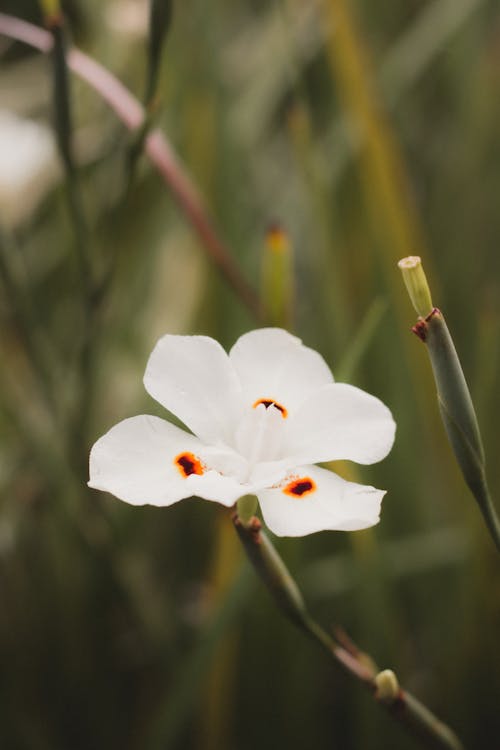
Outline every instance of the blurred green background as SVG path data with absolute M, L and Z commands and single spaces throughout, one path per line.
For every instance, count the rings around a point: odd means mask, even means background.
M 339 623 L 383 667 L 394 668 L 402 682 L 457 731 L 469 748 L 500 747 L 500 561 L 456 467 L 441 425 L 425 347 L 408 331 L 415 319 L 395 263 L 405 255 L 422 254 L 436 304 L 445 311 L 474 397 L 483 434 L 493 495 L 500 495 L 499 431 L 500 219 L 500 10 L 496 0 L 309 0 L 194 0 L 175 3 L 154 98 L 153 115 L 201 192 L 214 223 L 246 280 L 259 292 L 267 226 L 276 220 L 286 227 L 294 253 L 295 293 L 291 326 L 307 344 L 321 351 L 336 375 L 372 392 L 390 406 L 398 424 L 397 442 L 388 460 L 355 474 L 363 481 L 388 490 L 379 527 L 351 534 L 327 532 L 278 544 L 317 618 L 327 628 Z M 281 616 L 244 561 L 225 509 L 194 499 L 168 509 L 134 508 L 85 487 L 90 445 L 114 423 L 133 414 L 162 412 L 142 388 L 147 356 L 162 333 L 204 333 L 229 347 L 242 332 L 262 324 L 221 276 L 159 175 L 144 156 L 129 170 L 132 137 L 91 87 L 72 75 L 73 135 L 85 225 L 76 231 L 68 203 L 68 188 L 48 129 L 54 118 L 50 59 L 0 34 L 0 437 L 0 746 L 6 750 L 152 749 L 245 750 L 256 748 L 371 750 L 418 747 L 372 701 Z M 64 8 L 73 41 L 112 71 L 141 99 L 147 86 L 148 6 L 146 0 L 72 0 Z M 38 4 L 27 0 L 2 0 L 1 10 L 42 26 Z M 88 292 L 87 266 L 98 289 Z

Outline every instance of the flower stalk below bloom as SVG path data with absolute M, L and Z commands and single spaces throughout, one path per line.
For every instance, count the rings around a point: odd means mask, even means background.
M 245 525 L 249 525 L 257 512 L 258 502 L 256 495 L 245 495 L 237 500 L 237 512 L 240 522 Z
M 409 731 L 422 741 L 423 746 L 437 750 L 464 750 L 461 742 L 452 730 L 442 722 L 424 705 L 401 687 L 395 674 L 391 670 L 378 671 L 372 659 L 362 652 L 345 636 L 337 641 L 310 616 L 299 588 L 272 543 L 262 531 L 260 521 L 255 517 L 248 523 L 242 523 L 236 512 L 233 517 L 233 523 L 247 555 L 259 576 L 268 589 L 276 604 L 293 623 L 319 643 L 344 670 L 370 690 L 375 700 Z
M 303 629 L 308 630 L 308 617 L 303 598 L 295 582 L 278 553 L 268 538 L 261 530 L 261 523 L 255 515 L 249 522 L 243 523 L 238 514 L 234 514 L 233 523 L 247 555 L 279 607 L 296 625 Z

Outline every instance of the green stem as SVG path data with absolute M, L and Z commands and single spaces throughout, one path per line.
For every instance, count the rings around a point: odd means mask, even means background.
M 66 46 L 66 38 L 63 14 L 59 11 L 46 16 L 46 23 L 52 37 L 52 53 L 53 93 L 55 128 L 59 154 L 64 167 L 67 201 L 74 232 L 74 237 L 78 268 L 78 280 L 82 290 L 82 301 L 83 323 L 79 351 L 80 391 L 77 405 L 72 420 L 74 426 L 72 440 L 76 464 L 81 453 L 81 443 L 85 442 L 90 413 L 90 404 L 93 385 L 93 341 L 96 323 L 97 302 L 89 245 L 89 233 L 83 203 L 81 188 L 73 146 L 73 124 L 71 91 Z
M 462 743 L 451 729 L 441 722 L 428 708 L 406 691 L 400 687 L 394 674 L 394 683 L 397 687 L 393 694 L 382 693 L 379 689 L 380 681 L 378 672 L 372 659 L 359 651 L 347 636 L 337 636 L 336 640 L 322 628 L 308 613 L 303 597 L 298 587 L 275 548 L 261 529 L 261 522 L 256 517 L 244 524 L 236 513 L 233 520 L 237 533 L 250 560 L 278 606 L 291 621 L 313 639 L 350 675 L 368 688 L 377 702 L 387 710 L 389 714 L 415 736 L 419 738 L 426 747 L 436 750 L 464 750 Z
M 66 42 L 64 30 L 64 21 L 61 13 L 46 18 L 53 41 L 52 53 L 53 93 L 55 128 L 59 154 L 64 167 L 66 182 L 69 211 L 74 228 L 76 248 L 81 275 L 85 292 L 85 303 L 88 308 L 92 293 L 92 278 L 90 257 L 88 251 L 88 231 L 83 208 L 83 204 L 73 150 L 73 124 L 69 75 L 66 53 Z
M 148 59 L 146 85 L 144 101 L 146 109 L 149 109 L 156 93 L 160 69 L 161 59 L 166 37 L 168 33 L 171 23 L 173 11 L 173 4 L 172 0 L 150 0 L 149 5 Z
M 500 522 L 490 496 L 486 477 L 484 451 L 479 427 L 474 407 L 457 352 L 443 315 L 439 309 L 433 307 L 430 290 L 420 257 L 411 256 L 401 259 L 398 263 L 411 301 L 420 317 L 412 330 L 427 346 L 436 385 L 439 409 L 452 448 L 466 483 L 478 504 L 494 542 L 500 552 Z
M 413 330 L 426 344 L 437 388 L 438 402 L 443 422 L 451 445 L 465 481 L 477 502 L 495 544 L 500 552 L 500 522 L 491 498 L 486 477 L 483 444 L 472 400 L 454 344 L 443 315 L 439 309 L 435 308 L 423 321 L 421 318 Z

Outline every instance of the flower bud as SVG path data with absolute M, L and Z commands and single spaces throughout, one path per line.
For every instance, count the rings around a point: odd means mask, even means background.
M 376 690 L 375 697 L 383 703 L 391 704 L 397 699 L 400 693 L 400 688 L 398 680 L 394 672 L 390 669 L 386 669 L 377 674 L 374 679 Z

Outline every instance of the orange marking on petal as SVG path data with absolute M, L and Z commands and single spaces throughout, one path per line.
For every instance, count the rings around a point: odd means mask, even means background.
M 192 453 L 188 452 L 180 453 L 174 460 L 174 463 L 183 477 L 186 478 L 192 474 L 201 475 L 203 474 L 205 470 L 203 465 L 199 459 Z
M 287 418 L 288 414 L 287 409 L 274 399 L 266 398 L 259 399 L 253 404 L 253 408 L 255 408 L 262 403 L 266 409 L 272 406 L 279 410 L 283 418 Z
M 293 480 L 282 489 L 283 492 L 295 498 L 301 498 L 316 491 L 317 488 L 315 483 L 311 477 L 302 477 Z

